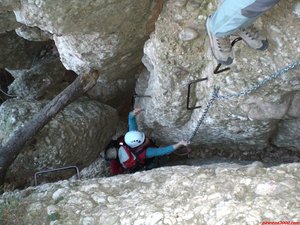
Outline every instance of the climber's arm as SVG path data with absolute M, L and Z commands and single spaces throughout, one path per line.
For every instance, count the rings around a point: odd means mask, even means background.
M 159 156 L 166 155 L 171 153 L 180 147 L 189 145 L 189 142 L 183 140 L 175 144 L 164 147 L 155 148 L 151 147 L 147 148 L 146 151 L 146 158 L 149 158 Z

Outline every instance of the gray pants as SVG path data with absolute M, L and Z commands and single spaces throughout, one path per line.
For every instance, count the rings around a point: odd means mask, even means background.
M 210 22 L 210 29 L 213 34 L 217 37 L 222 37 L 227 36 L 233 33 L 238 29 L 247 27 L 251 25 L 257 18 L 270 9 L 280 1 L 278 0 L 224 0 L 222 4 L 218 8 L 212 16 Z

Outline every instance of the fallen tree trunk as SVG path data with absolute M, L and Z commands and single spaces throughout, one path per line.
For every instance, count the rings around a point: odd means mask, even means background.
M 80 76 L 72 83 L 51 101 L 38 113 L 34 115 L 34 117 L 23 126 L 19 128 L 5 144 L 0 146 L 0 185 L 4 183 L 7 171 L 10 166 L 14 161 L 28 140 L 30 139 L 40 130 L 61 110 L 71 102 L 95 85 L 99 75 L 98 71 L 93 71 L 89 73 L 81 76 Z

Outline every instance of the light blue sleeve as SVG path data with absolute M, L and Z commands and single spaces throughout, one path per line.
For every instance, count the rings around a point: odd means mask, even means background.
M 235 32 L 241 28 L 245 28 L 254 23 L 255 20 L 264 13 L 272 8 L 276 4 L 280 1 L 278 0 L 224 0 L 212 16 L 210 22 L 210 29 L 213 34 L 217 37 L 224 37 L 229 35 Z
M 130 112 L 128 116 L 128 123 L 129 131 L 134 131 L 138 130 L 137 127 L 136 119 L 132 112 Z
M 146 158 L 150 158 L 158 156 L 166 155 L 172 153 L 175 149 L 174 150 L 173 145 L 169 145 L 169 146 L 157 148 L 150 147 L 146 149 Z
M 229 35 L 233 33 L 240 28 L 249 26 L 251 24 L 256 20 L 256 16 L 255 18 L 249 18 L 242 15 L 242 9 L 252 4 L 256 0 L 241 0 L 243 1 L 237 0 L 224 0 L 223 2 L 218 8 L 212 16 L 210 22 L 210 29 L 213 34 L 217 37 L 224 37 Z

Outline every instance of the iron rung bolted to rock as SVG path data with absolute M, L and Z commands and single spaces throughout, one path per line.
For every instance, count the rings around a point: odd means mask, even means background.
M 192 110 L 197 108 L 201 108 L 201 106 L 197 106 L 191 107 L 190 104 L 190 99 L 191 89 L 191 85 L 192 85 L 199 82 L 207 80 L 209 78 L 205 77 L 207 78 L 202 78 L 191 82 L 188 84 L 188 88 L 187 101 L 187 110 Z
M 79 170 L 77 166 L 68 166 L 64 167 L 52 169 L 45 170 L 37 172 L 34 175 L 34 182 L 36 187 L 37 185 L 37 179 L 38 175 L 44 174 L 47 173 L 55 172 L 65 170 L 74 169 L 76 172 L 77 179 L 80 179 L 80 175 Z

